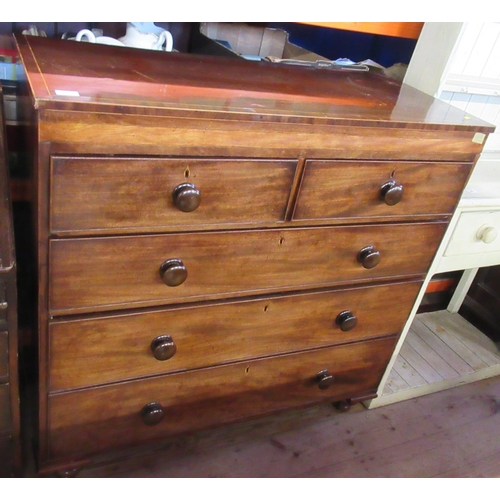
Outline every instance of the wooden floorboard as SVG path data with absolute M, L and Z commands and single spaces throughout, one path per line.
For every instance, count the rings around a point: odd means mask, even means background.
M 399 355 L 396 360 L 393 369 L 394 372 L 398 375 L 411 387 L 418 387 L 424 385 L 428 385 L 426 381 L 414 368 L 403 356 Z
M 437 311 L 434 317 L 436 322 L 445 328 L 453 334 L 466 346 L 471 350 L 484 362 L 489 366 L 492 366 L 500 363 L 499 351 L 497 345 L 490 339 L 458 314 L 452 314 L 445 311 Z
M 356 404 L 352 413 L 338 413 L 329 405 L 298 411 L 209 431 L 193 436 L 172 441 L 154 454 L 132 457 L 114 464 L 107 464 L 83 470 L 79 476 L 89 478 L 107 477 L 124 478 L 312 478 L 363 477 L 367 478 L 402 477 L 500 477 L 500 376 L 370 410 Z
M 441 377 L 441 379 L 450 379 L 459 376 L 458 370 L 456 370 L 437 353 L 433 350 L 430 347 L 425 341 L 421 339 L 413 329 L 410 329 L 404 343 L 412 347 Z
M 446 330 L 461 342 L 465 346 L 472 351 L 484 362 L 489 366 L 499 363 L 500 359 L 498 355 L 498 350 L 495 343 L 489 339 L 475 327 L 458 314 L 450 313 L 447 311 L 443 310 L 421 315 L 425 318 L 424 322 L 430 320 L 433 325 L 438 325 Z
M 408 389 L 409 387 L 408 383 L 406 382 L 393 370 L 390 374 L 385 387 L 384 390 L 385 393 L 391 393 L 399 391 L 399 390 Z
M 435 392 L 483 379 L 500 375 L 500 351 L 499 346 L 458 314 L 443 310 L 430 313 L 419 314 L 414 319 L 399 353 L 380 397 L 369 405 L 374 408 Z
M 426 357 L 424 357 L 420 354 L 406 341 L 401 348 L 400 354 L 406 362 L 416 370 L 428 384 L 441 381 L 444 378 L 426 361 Z
M 475 370 L 461 358 L 458 354 L 448 347 L 448 345 L 424 324 L 420 320 L 418 315 L 413 322 L 411 328 L 429 347 L 429 351 L 434 352 L 444 360 L 460 375 L 465 375 L 473 372 Z
M 464 344 L 460 336 L 458 331 L 451 329 L 448 325 L 443 327 L 442 318 L 438 318 L 434 313 L 426 313 L 421 315 L 419 319 L 427 326 L 452 350 L 476 371 L 480 370 L 489 366 L 476 353 L 476 349 Z
M 500 470 L 500 453 L 496 453 L 482 458 L 476 461 L 467 463 L 465 466 L 449 470 L 441 474 L 436 475 L 437 478 L 485 478 L 498 477 L 498 473 Z

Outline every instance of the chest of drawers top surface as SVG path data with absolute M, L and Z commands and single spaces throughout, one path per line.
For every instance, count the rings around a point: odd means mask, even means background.
M 407 86 L 371 72 L 330 71 L 254 62 L 188 54 L 137 50 L 125 48 L 23 36 L 17 41 L 36 104 L 39 108 L 67 110 L 103 110 L 118 106 L 121 112 L 149 114 L 209 115 L 213 117 L 292 121 L 296 123 L 328 122 L 377 123 L 377 126 L 408 126 L 414 128 L 431 128 L 436 125 L 457 126 L 489 132 L 491 128 L 489 124 Z

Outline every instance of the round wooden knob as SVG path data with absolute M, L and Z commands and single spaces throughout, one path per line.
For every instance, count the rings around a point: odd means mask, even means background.
M 389 206 L 395 205 L 401 201 L 403 196 L 404 190 L 403 186 L 394 180 L 391 180 L 386 182 L 381 186 L 379 194 L 380 199 L 384 201 Z
M 316 381 L 318 385 L 319 389 L 324 390 L 332 386 L 334 382 L 334 377 L 327 371 L 329 370 L 321 370 L 316 376 Z
M 154 356 L 156 359 L 162 361 L 167 360 L 174 356 L 176 352 L 176 346 L 170 335 L 163 335 L 155 338 L 152 342 L 150 346 Z
M 496 240 L 496 239 L 498 235 L 498 231 L 495 227 L 486 225 L 482 225 L 479 229 L 476 234 L 477 239 L 482 241 L 487 244 L 489 244 Z
M 199 207 L 201 200 L 201 193 L 193 184 L 189 183 L 184 183 L 179 185 L 173 190 L 172 195 L 174 205 L 180 210 L 184 212 L 191 212 L 195 210 Z
M 186 268 L 183 263 L 181 259 L 169 259 L 161 264 L 160 269 L 160 275 L 165 284 L 172 287 L 181 285 L 187 278 L 188 273 Z
M 336 324 L 339 325 L 342 331 L 349 331 L 353 329 L 357 325 L 358 319 L 350 310 L 347 310 L 342 312 L 337 316 L 336 320 Z
M 146 425 L 151 426 L 156 425 L 162 421 L 164 417 L 164 411 L 160 403 L 152 402 L 145 405 L 141 410 L 141 416 L 143 420 Z
M 358 257 L 358 261 L 362 264 L 364 268 L 369 269 L 376 267 L 379 263 L 381 259 L 381 255 L 379 251 L 378 251 L 372 246 L 367 246 L 360 250 Z

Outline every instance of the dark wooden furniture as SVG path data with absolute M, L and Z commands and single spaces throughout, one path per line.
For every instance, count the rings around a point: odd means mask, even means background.
M 11 477 L 20 473 L 21 458 L 20 437 L 20 410 L 18 376 L 17 313 L 16 266 L 11 201 L 5 138 L 5 126 L 3 110 L 3 93 L 0 85 L 0 232 L 1 236 L 0 241 L 0 477 Z
M 18 42 L 32 92 L 37 118 L 38 160 L 35 172 L 39 285 L 39 465 L 41 473 L 76 468 L 103 453 L 285 409 L 337 401 L 343 407 L 374 396 L 398 337 L 490 126 L 415 90 L 371 73 L 316 70 L 181 54 L 170 54 L 21 36 Z
M 500 342 L 500 265 L 483 268 L 479 270 L 467 294 L 460 310 L 460 314 L 473 324 L 479 328 L 496 342 Z

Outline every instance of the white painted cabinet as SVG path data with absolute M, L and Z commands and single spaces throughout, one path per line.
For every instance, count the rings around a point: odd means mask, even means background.
M 425 23 L 407 72 L 404 82 L 498 126 L 496 132 L 490 135 L 446 232 L 404 329 L 393 357 L 379 387 L 377 398 L 367 403 L 369 409 L 500 374 L 500 348 L 456 314 L 479 268 L 500 264 L 500 23 Z M 465 270 L 446 311 L 416 316 L 430 280 L 436 273 Z

